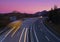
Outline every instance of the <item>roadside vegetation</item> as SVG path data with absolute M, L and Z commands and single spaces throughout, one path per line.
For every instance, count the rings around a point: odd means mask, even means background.
M 49 28 L 50 26 L 52 30 L 56 32 L 56 34 L 60 35 L 60 8 L 56 8 L 58 7 L 55 5 L 53 10 L 52 7 L 50 11 L 48 11 L 48 18 L 45 22 L 47 26 L 48 24 Z

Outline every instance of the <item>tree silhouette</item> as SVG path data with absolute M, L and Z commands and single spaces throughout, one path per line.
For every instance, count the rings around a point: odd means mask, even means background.
M 50 20 L 54 23 L 56 24 L 60 24 L 60 8 L 57 8 L 56 4 L 54 7 L 54 10 L 51 9 L 49 12 L 49 17 L 48 15 L 49 19 Z

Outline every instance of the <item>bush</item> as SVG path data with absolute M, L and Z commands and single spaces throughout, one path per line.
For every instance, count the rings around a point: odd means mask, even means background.
M 60 24 L 60 8 L 52 10 L 51 10 L 48 12 L 49 16 L 48 14 L 49 20 L 50 20 L 54 23 L 56 24 Z

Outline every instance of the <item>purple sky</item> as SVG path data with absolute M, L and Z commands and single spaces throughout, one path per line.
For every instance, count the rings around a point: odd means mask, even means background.
M 52 6 L 53 8 L 55 4 L 56 5 L 59 7 L 60 7 L 60 0 L 0 0 L 0 12 L 8 12 L 17 11 L 21 12 L 25 13 L 23 12 L 28 13 L 34 13 L 38 11 L 46 10 L 50 10 Z

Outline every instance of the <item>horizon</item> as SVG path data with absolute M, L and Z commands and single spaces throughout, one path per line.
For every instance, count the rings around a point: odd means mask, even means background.
M 51 1 L 53 0 L 0 0 L 0 13 L 8 13 L 14 11 L 20 12 L 23 13 L 31 13 L 40 12 L 44 10 L 48 10 L 47 11 L 54 7 L 54 5 L 58 5 L 56 6 L 60 7 L 59 3 L 60 5 L 60 0 L 59 1 L 55 0 Z

